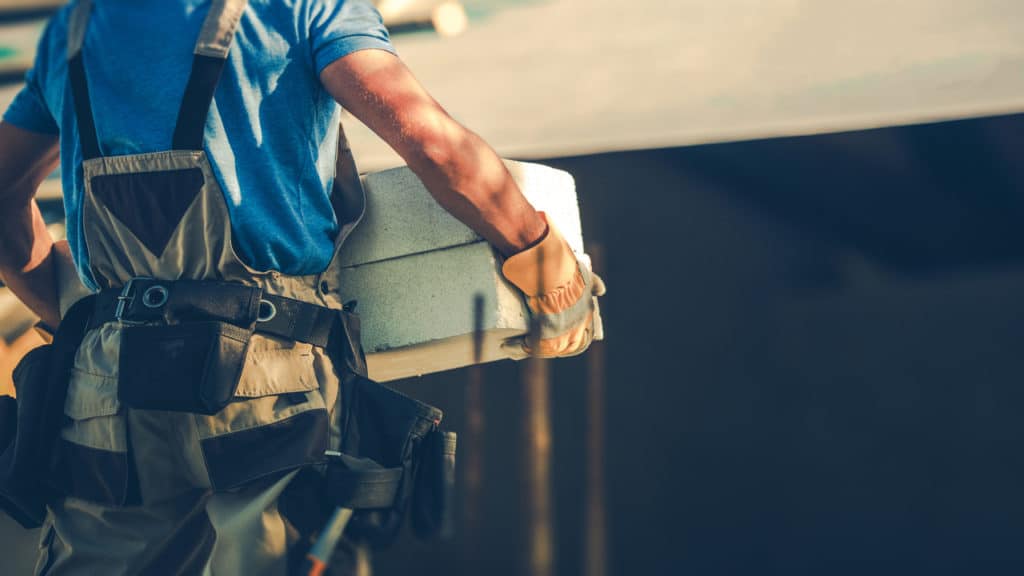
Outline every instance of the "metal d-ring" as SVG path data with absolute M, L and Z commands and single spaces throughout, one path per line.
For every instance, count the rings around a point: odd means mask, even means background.
M 259 303 L 257 322 L 267 322 L 274 318 L 277 313 L 276 306 L 271 302 L 265 299 L 261 299 Z
M 154 285 L 149 287 L 143 292 L 142 301 L 143 305 L 148 308 L 159 308 L 166 304 L 169 295 L 167 289 L 161 285 Z

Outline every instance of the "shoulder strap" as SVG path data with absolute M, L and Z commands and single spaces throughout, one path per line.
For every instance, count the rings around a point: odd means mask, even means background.
M 340 245 L 361 220 L 365 212 L 365 194 L 357 167 L 343 125 L 339 123 L 338 147 L 336 159 L 335 178 L 331 193 L 330 200 L 338 222 L 339 229 L 335 244 Z
M 182 100 L 172 141 L 172 150 L 200 150 L 203 146 L 203 137 L 207 118 L 222 71 L 232 44 L 236 28 L 247 5 L 247 0 L 214 0 L 202 27 L 194 51 L 194 58 L 191 72 Z
M 172 149 L 198 150 L 202 148 L 206 119 L 226 58 L 232 43 L 236 27 L 247 4 L 247 0 L 213 0 L 207 16 L 201 29 L 194 51 L 195 56 L 192 69 L 180 108 L 172 142 Z M 82 48 L 92 7 L 92 0 L 80 0 L 71 13 L 68 26 L 67 51 L 69 76 L 83 157 L 87 160 L 101 156 L 82 55 Z
M 91 14 L 92 4 L 91 0 L 80 0 L 72 10 L 68 24 L 67 46 L 68 72 L 83 158 L 87 160 L 100 156 L 100 151 L 82 57 L 82 47 L 89 18 Z
M 80 0 L 72 10 L 68 23 L 67 49 L 66 53 L 69 60 L 81 51 L 87 25 L 91 12 L 92 4 L 91 0 Z

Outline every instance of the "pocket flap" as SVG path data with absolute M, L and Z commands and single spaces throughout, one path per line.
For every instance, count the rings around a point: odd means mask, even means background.
M 253 398 L 299 392 L 308 392 L 320 388 L 313 365 L 312 345 L 257 333 L 251 337 L 247 360 L 234 396 L 241 398 Z

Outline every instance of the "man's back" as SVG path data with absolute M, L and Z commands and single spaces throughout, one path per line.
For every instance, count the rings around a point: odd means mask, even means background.
M 267 0 L 250 2 L 240 22 L 206 125 L 205 145 L 227 199 L 240 255 L 255 269 L 274 269 L 294 275 L 321 272 L 330 258 L 335 225 L 328 199 L 334 168 L 338 107 L 319 81 L 319 70 L 339 57 L 363 48 L 392 50 L 380 19 L 368 0 Z M 105 155 L 137 154 L 168 149 L 193 58 L 193 46 L 210 4 L 208 0 L 96 0 L 85 34 L 83 53 L 99 140 Z M 41 41 L 37 64 L 28 81 L 36 89 L 20 96 L 6 116 L 8 121 L 40 132 L 61 133 L 69 239 L 79 270 L 89 270 L 80 223 L 82 184 L 76 169 L 81 159 L 73 111 L 66 82 L 66 53 L 68 14 L 74 3 L 54 18 Z

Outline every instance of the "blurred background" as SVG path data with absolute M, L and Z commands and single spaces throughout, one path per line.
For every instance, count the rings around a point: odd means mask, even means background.
M 504 362 L 394 383 L 400 390 L 446 409 L 448 424 L 460 433 L 459 536 L 452 542 L 425 545 L 410 538 L 373 556 L 374 574 L 621 575 L 1024 574 L 1024 456 L 1024 352 L 1024 5 L 1017 0 L 700 0 L 379 0 L 400 54 L 442 105 L 508 157 L 537 161 L 569 171 L 576 177 L 587 244 L 611 290 L 602 303 L 608 339 L 583 356 L 538 366 Z M 14 98 L 47 13 L 62 2 L 0 1 L 0 111 Z M 0 290 L 0 379 L 33 342 L 31 316 Z M 26 573 L 36 538 L 2 519 L 0 545 L 5 573 Z M 361 171 L 395 166 L 400 160 L 355 120 L 346 118 Z M 59 182 L 51 179 L 39 193 L 55 235 L 62 229 Z

